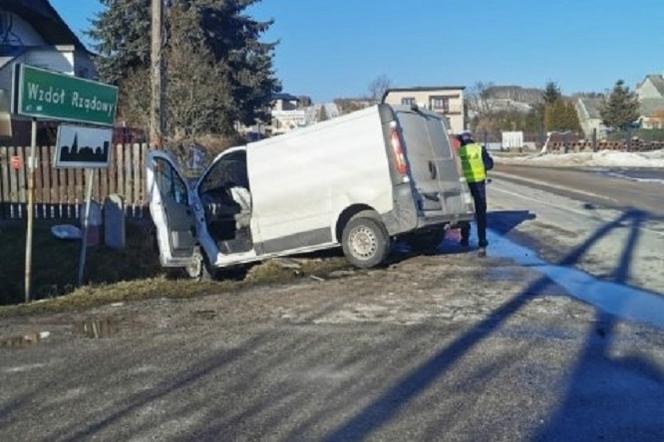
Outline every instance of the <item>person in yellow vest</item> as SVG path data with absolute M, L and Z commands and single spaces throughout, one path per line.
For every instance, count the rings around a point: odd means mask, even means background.
M 493 168 L 494 163 L 486 148 L 473 140 L 470 132 L 464 131 L 456 137 L 460 143 L 460 147 L 458 152 L 465 178 L 467 182 L 474 201 L 478 237 L 479 255 L 486 256 L 486 248 L 488 244 L 486 237 L 487 220 L 486 181 L 486 171 Z M 469 247 L 470 229 L 470 223 L 463 223 L 461 227 L 461 245 L 465 247 Z

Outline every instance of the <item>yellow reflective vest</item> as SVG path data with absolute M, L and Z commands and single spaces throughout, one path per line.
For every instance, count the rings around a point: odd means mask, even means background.
M 464 175 L 468 183 L 473 183 L 483 181 L 486 179 L 486 173 L 482 157 L 482 145 L 475 143 L 474 143 L 459 147 L 459 155 L 461 162 Z

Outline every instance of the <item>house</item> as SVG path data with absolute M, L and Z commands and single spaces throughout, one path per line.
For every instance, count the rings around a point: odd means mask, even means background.
M 654 74 L 645 76 L 647 77 L 636 86 L 636 91 L 639 101 L 650 99 L 664 99 L 664 75 Z
M 443 116 L 447 119 L 452 132 L 458 133 L 465 129 L 464 94 L 465 86 L 440 86 L 438 87 L 426 87 L 396 88 L 388 89 L 383 96 L 382 102 L 393 105 L 417 105 L 422 108 L 428 109 L 437 113 Z
M 640 126 L 645 129 L 664 129 L 664 98 L 647 98 L 640 101 L 639 111 L 640 115 L 639 120 Z
M 640 105 L 640 116 L 639 121 L 642 128 L 649 129 L 664 128 L 664 75 L 654 74 L 646 76 L 644 80 L 637 85 L 636 90 Z
M 7 106 L 7 97 L 11 96 L 13 66 L 17 63 L 24 63 L 72 75 L 89 78 L 97 77 L 93 61 L 93 54 L 87 50 L 83 44 L 47 0 L 3 0 L 0 4 L 0 106 Z M 9 111 L 6 107 L 1 107 L 0 113 Z M 4 120 L 0 114 L 0 123 Z M 0 129 L 5 125 L 0 124 Z
M 575 103 L 576 111 L 579 119 L 580 125 L 587 140 L 592 139 L 594 133 L 596 133 L 597 139 L 602 140 L 607 138 L 608 132 L 608 128 L 604 124 L 600 112 L 602 106 L 604 102 L 604 98 L 578 97 Z
M 300 102 L 299 98 L 287 93 L 280 93 L 272 95 L 272 111 L 286 111 L 295 110 L 300 107 Z
M 300 105 L 300 100 L 296 97 L 290 94 L 284 93 L 279 93 L 272 96 L 271 126 L 269 129 L 270 135 L 278 135 L 286 133 L 299 127 L 303 127 L 307 125 L 307 113 Z
M 270 135 L 278 135 L 286 133 L 296 129 L 309 126 L 318 122 L 322 119 L 332 119 L 341 115 L 341 111 L 336 103 L 328 103 L 311 105 L 292 95 L 283 93 L 274 95 L 272 103 Z

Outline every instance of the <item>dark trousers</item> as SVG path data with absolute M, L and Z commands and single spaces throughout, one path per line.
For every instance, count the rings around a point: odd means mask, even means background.
M 475 216 L 477 227 L 479 243 L 479 247 L 486 247 L 488 244 L 486 237 L 487 216 L 486 187 L 485 181 L 473 183 L 468 183 L 471 194 L 474 200 L 475 210 Z M 470 237 L 470 223 L 462 223 L 461 230 L 462 241 L 467 241 Z

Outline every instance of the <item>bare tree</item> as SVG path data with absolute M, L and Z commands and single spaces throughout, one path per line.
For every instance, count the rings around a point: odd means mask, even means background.
M 369 83 L 368 90 L 369 94 L 369 98 L 376 103 L 381 102 L 382 98 L 385 93 L 392 85 L 391 80 L 384 74 L 377 77 Z
M 478 81 L 470 88 L 467 96 L 468 108 L 476 115 L 481 117 L 490 114 L 494 109 L 493 101 L 490 98 L 490 92 L 494 85 L 494 83 Z

